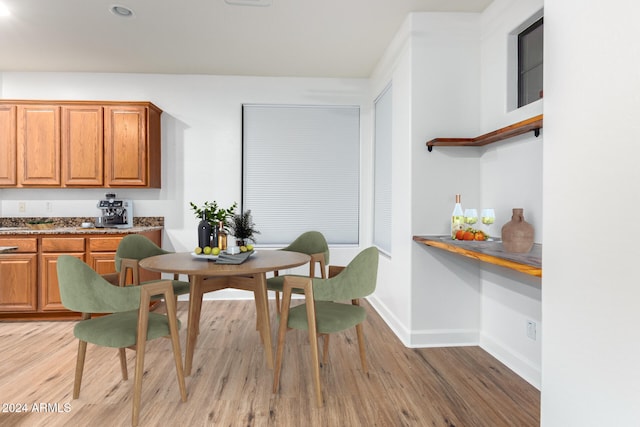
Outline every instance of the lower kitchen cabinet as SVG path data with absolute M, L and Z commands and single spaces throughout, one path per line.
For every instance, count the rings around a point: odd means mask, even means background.
M 36 238 L 2 238 L 0 242 L 0 246 L 15 246 L 19 248 L 14 252 L 0 255 L 0 313 L 9 312 L 35 312 L 38 308 L 38 292 L 37 263 L 38 259 Z
M 122 237 L 116 236 L 96 236 L 88 238 L 88 255 L 89 257 L 87 263 L 96 271 L 100 274 L 107 274 L 115 271 L 115 254 Z
M 57 258 L 62 255 L 68 255 L 73 256 L 85 261 L 85 237 L 41 237 L 40 266 L 39 305 L 40 311 L 55 311 L 64 310 L 61 300 L 58 283 L 57 272 Z
M 80 314 L 66 310 L 61 301 L 57 275 L 57 258 L 62 255 L 74 256 L 86 262 L 100 274 L 115 273 L 115 254 L 119 243 L 126 234 L 88 234 L 78 235 L 71 234 L 67 235 L 43 235 L 35 237 L 0 237 L 0 246 L 18 246 L 15 252 L 0 254 L 0 320 L 41 320 L 79 318 Z M 161 230 L 139 232 L 161 246 Z M 141 274 L 141 280 L 151 280 L 160 278 L 160 274 L 146 271 Z

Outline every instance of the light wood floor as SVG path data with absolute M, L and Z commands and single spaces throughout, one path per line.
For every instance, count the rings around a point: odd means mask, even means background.
M 140 426 L 459 426 L 539 426 L 540 393 L 479 347 L 424 349 L 406 349 L 370 306 L 365 328 L 370 374 L 361 373 L 355 331 L 332 336 L 329 363 L 321 368 L 325 406 L 319 409 L 314 405 L 313 382 L 307 372 L 309 365 L 309 348 L 304 332 L 288 332 L 280 394 L 272 394 L 272 371 L 266 369 L 260 338 L 255 329 L 255 307 L 253 301 L 204 301 L 200 333 L 194 360 L 193 376 L 187 377 L 188 402 L 180 402 L 169 340 L 155 340 L 147 345 Z M 31 322 L 27 323 L 0 323 L 0 349 L 2 356 L 0 382 L 0 426 L 130 426 L 134 352 L 129 352 L 129 382 L 122 381 L 116 351 L 89 345 L 81 394 L 77 401 L 71 398 L 77 341 L 72 334 L 72 322 Z M 178 315 L 185 326 L 187 317 L 187 304 L 180 302 Z M 26 413 L 6 413 L 18 409 L 10 404 L 20 404 Z M 277 322 L 274 316 L 272 326 L 275 341 Z M 184 326 L 180 337 L 184 353 Z

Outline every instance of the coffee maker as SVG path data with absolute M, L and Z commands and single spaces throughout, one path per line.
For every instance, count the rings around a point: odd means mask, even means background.
M 101 215 L 97 218 L 96 225 L 98 227 L 123 228 L 129 228 L 133 227 L 133 205 L 132 200 L 124 199 L 117 199 L 115 193 L 107 193 L 104 199 L 99 201 L 97 207 L 101 210 Z

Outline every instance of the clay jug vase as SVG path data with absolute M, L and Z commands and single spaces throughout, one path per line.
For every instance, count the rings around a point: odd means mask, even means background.
M 513 208 L 512 219 L 502 227 L 501 234 L 502 242 L 503 246 L 507 252 L 518 253 L 526 253 L 530 251 L 534 242 L 534 231 L 533 226 L 525 221 L 522 208 Z

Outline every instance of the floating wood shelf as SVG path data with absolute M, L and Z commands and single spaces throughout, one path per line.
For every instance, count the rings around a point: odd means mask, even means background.
M 539 115 L 483 135 L 473 138 L 437 138 L 430 140 L 426 144 L 430 153 L 434 146 L 482 146 L 520 135 L 528 132 L 533 131 L 536 137 L 539 136 L 540 129 L 543 127 L 543 115 Z
M 519 272 L 537 277 L 542 277 L 542 267 L 541 262 L 542 248 L 542 244 L 535 244 L 529 253 L 510 253 L 505 251 L 502 245 L 501 241 L 468 241 L 452 240 L 450 236 L 413 236 L 413 240 L 420 243 L 484 262 L 515 270 Z

